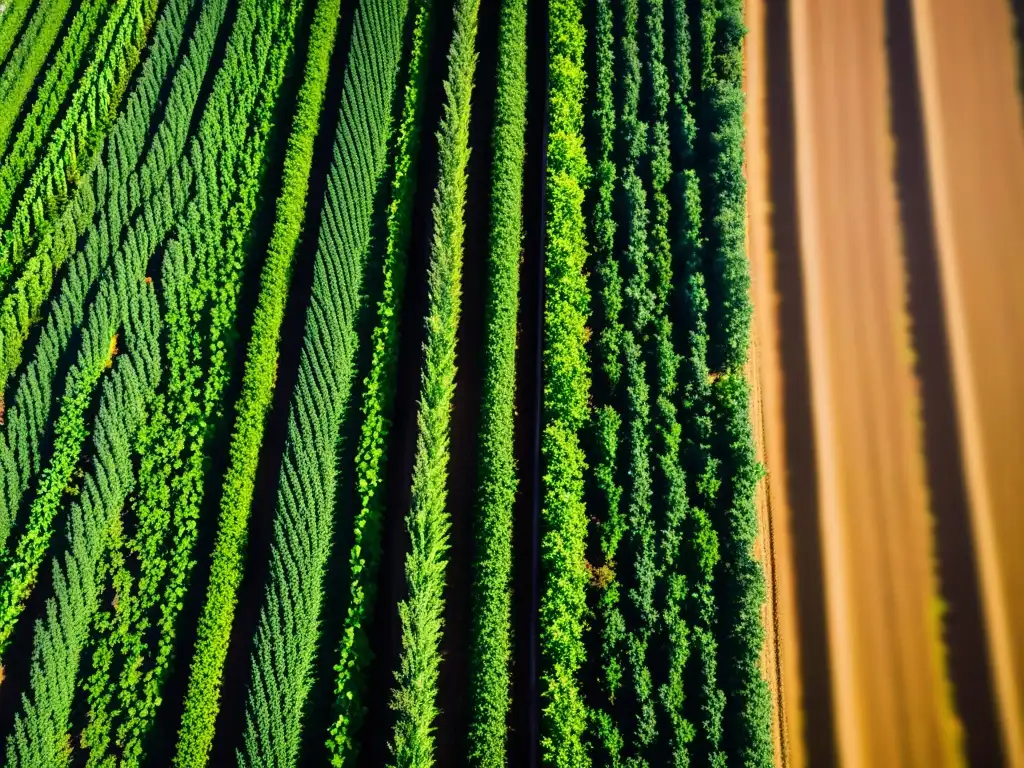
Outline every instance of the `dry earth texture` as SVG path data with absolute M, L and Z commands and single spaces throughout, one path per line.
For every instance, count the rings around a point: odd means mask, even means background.
M 765 616 L 769 640 L 764 661 L 775 695 L 776 762 L 780 765 L 1024 765 L 1024 567 L 1014 551 L 1024 537 L 1021 511 L 1024 409 L 1016 386 L 1024 366 L 1023 260 L 1024 136 L 1011 5 L 1003 0 L 958 3 L 951 0 L 790 0 L 747 3 L 749 241 L 755 306 L 752 376 L 760 458 L 770 470 L 760 496 L 762 531 L 758 552 L 772 581 Z

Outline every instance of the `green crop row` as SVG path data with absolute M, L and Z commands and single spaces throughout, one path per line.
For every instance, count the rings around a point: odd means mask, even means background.
M 723 747 L 730 763 L 767 767 L 773 764 L 770 692 L 759 660 L 765 637 L 760 611 L 765 598 L 764 574 L 752 551 L 758 527 L 753 493 L 761 474 L 755 455 L 749 411 L 749 387 L 742 374 L 748 351 L 751 310 L 749 269 L 745 249 L 745 178 L 743 170 L 744 109 L 742 40 L 745 33 L 742 0 L 719 0 L 703 3 L 700 59 L 702 64 L 699 122 L 704 133 L 704 198 L 710 208 L 704 224 L 710 256 L 706 263 L 709 305 L 709 365 L 724 373 L 713 384 L 710 398 L 714 432 L 713 450 L 723 478 L 713 519 L 718 534 L 720 558 L 715 574 L 716 590 L 721 594 L 718 621 L 721 628 L 718 652 L 721 683 L 725 698 Z
M 20 263 L 33 236 L 62 210 L 113 121 L 129 81 L 137 67 L 159 6 L 158 0 L 135 0 L 113 4 L 97 34 L 92 33 L 107 9 L 104 2 L 83 9 L 74 16 L 71 33 L 65 39 L 0 170 L 0 219 L 9 224 L 0 237 L 0 279 L 6 284 L 14 267 Z M 56 128 L 53 123 L 63 107 L 63 114 Z M 83 61 L 88 62 L 80 73 Z
M 151 403 L 137 492 L 130 510 L 136 519 L 136 536 L 128 544 L 129 555 L 139 563 L 140 590 L 134 597 L 138 607 L 114 643 L 123 674 L 114 681 L 101 674 L 92 682 L 89 742 L 91 764 L 106 763 L 108 749 L 121 756 L 122 764 L 135 765 L 142 757 L 142 742 L 158 707 L 174 644 L 176 623 L 194 562 L 192 551 L 198 534 L 197 521 L 202 501 L 210 435 L 221 420 L 222 394 L 228 378 L 227 357 L 231 352 L 239 279 L 246 252 L 246 230 L 255 210 L 270 120 L 288 58 L 299 8 L 292 4 L 264 2 L 241 6 L 232 32 L 236 40 L 219 72 L 186 162 L 194 168 L 195 178 L 210 181 L 199 185 L 163 248 L 160 288 L 164 303 L 167 380 Z M 111 712 L 99 704 L 112 703 L 111 687 L 117 687 L 119 700 Z M 223 174 L 210 174 L 212 167 L 230 170 Z
M 100 0 L 96 2 L 83 4 L 79 12 L 73 14 L 70 27 L 38 86 L 26 114 L 22 114 L 21 104 L 12 103 L 0 113 L 0 157 L 4 157 L 4 168 L 0 170 L 0 178 L 7 166 L 13 163 L 24 169 L 31 166 L 35 155 L 20 156 L 19 151 L 25 143 L 21 136 L 34 132 L 45 133 L 50 129 L 58 108 L 63 104 L 73 83 L 79 67 L 109 6 L 109 0 Z M 12 132 L 20 117 L 23 124 L 14 147 L 7 153 Z M 10 206 L 0 205 L 0 221 L 5 221 Z
M 690 656 L 689 628 L 684 611 L 687 579 L 685 565 L 681 560 L 689 508 L 682 450 L 682 431 L 678 406 L 679 392 L 678 381 L 681 358 L 675 348 L 675 321 L 672 288 L 684 260 L 674 245 L 670 232 L 673 215 L 685 221 L 688 211 L 672 210 L 670 198 L 672 174 L 670 138 L 670 88 L 669 67 L 666 63 L 666 10 L 664 0 L 646 0 L 640 8 L 644 23 L 645 78 L 648 119 L 650 127 L 645 179 L 651 191 L 651 219 L 649 232 L 655 314 L 649 345 L 651 384 L 654 395 L 653 440 L 655 475 L 658 581 L 655 600 L 660 615 L 656 638 L 655 668 L 660 679 L 656 695 L 659 712 L 659 728 L 654 754 L 670 755 L 674 766 L 687 765 L 695 726 L 686 708 L 686 666 Z
M 151 254 L 169 230 L 188 198 L 192 173 L 187 164 L 177 168 L 198 94 L 198 83 L 208 65 L 225 6 L 223 0 L 205 5 L 184 60 L 174 56 L 183 36 L 185 15 L 177 3 L 169 4 L 156 33 L 157 52 L 147 58 L 139 86 L 128 99 L 125 111 L 113 128 L 100 162 L 81 188 L 82 192 L 42 240 L 36 256 L 18 280 L 18 291 L 6 296 L 0 312 L 0 327 L 8 320 L 27 326 L 26 296 L 36 296 L 48 287 L 53 275 L 47 260 L 68 265 L 55 301 L 50 306 L 32 357 L 9 400 L 0 441 L 0 544 L 5 544 L 23 495 L 39 470 L 39 447 L 47 432 L 49 411 L 59 362 L 85 318 L 89 297 L 98 282 L 114 279 L 108 267 L 116 252 L 122 269 L 130 267 L 142 280 Z M 156 119 L 160 84 L 179 63 L 161 120 L 148 151 L 145 141 L 151 119 Z M 22 335 L 2 333 L 7 355 L 15 352 L 20 361 Z M 80 236 L 85 246 L 77 250 Z
M 757 461 L 750 419 L 750 395 L 748 382 L 740 374 L 728 374 L 717 381 L 713 389 L 718 430 L 718 448 L 725 478 L 720 533 L 722 558 L 718 578 L 723 594 L 719 621 L 729 629 L 721 639 L 722 683 L 727 699 L 725 714 L 726 750 L 731 763 L 768 768 L 774 764 L 772 729 L 772 696 L 760 662 L 765 636 L 761 610 L 767 593 L 762 566 L 754 557 L 754 542 L 757 535 L 757 515 L 755 507 L 755 489 L 763 473 Z
M 642 113 L 642 94 L 647 92 L 640 37 L 640 9 L 638 0 L 626 0 L 622 4 L 620 46 L 621 69 L 619 95 L 620 139 L 617 146 L 621 179 L 617 201 L 626 315 L 622 340 L 624 371 L 623 441 L 628 459 L 623 485 L 626 508 L 626 523 L 617 573 L 626 597 L 622 609 L 625 628 L 623 678 L 620 706 L 624 756 L 640 767 L 648 765 L 658 732 L 651 646 L 660 622 L 655 601 L 655 588 L 658 581 L 654 460 L 652 448 L 651 375 L 652 361 L 648 352 L 656 308 L 653 255 L 650 245 L 651 213 L 649 205 L 650 196 L 642 178 L 643 164 L 647 156 L 649 127 Z
M 110 363 L 111 353 L 115 348 L 121 319 L 120 300 L 109 292 L 97 297 L 99 323 L 85 330 L 77 362 L 67 376 L 66 389 L 54 427 L 52 455 L 35 484 L 32 502 L 16 545 L 0 562 L 3 578 L 0 582 L 0 659 L 6 653 L 16 624 L 24 609 L 26 601 L 34 585 L 54 532 L 54 522 L 72 486 L 72 476 L 79 464 L 81 449 L 88 434 L 86 415 L 93 398 L 94 389 Z
M 323 598 L 325 570 L 333 533 L 338 469 L 337 442 L 348 403 L 358 338 L 355 326 L 361 300 L 364 269 L 368 268 L 373 201 L 382 184 L 391 126 L 391 113 L 402 52 L 407 3 L 397 0 L 376 0 L 361 3 L 356 11 L 342 87 L 341 105 L 314 263 L 314 277 L 282 465 L 273 532 L 270 575 L 252 655 L 252 676 L 246 702 L 247 719 L 240 765 L 294 765 L 298 757 L 304 713 L 317 644 Z
M 228 469 L 224 479 L 217 537 L 211 559 L 211 571 L 204 608 L 199 623 L 183 719 L 184 723 L 202 722 L 207 728 L 196 739 L 195 753 L 207 754 L 219 705 L 221 680 L 242 576 L 244 551 L 258 459 L 275 380 L 280 333 L 290 282 L 292 262 L 304 222 L 310 171 L 340 10 L 339 0 L 322 0 L 316 6 L 309 35 L 307 60 L 284 160 L 282 189 L 277 201 L 275 220 L 261 276 L 261 284 L 231 440 Z
M 335 766 L 352 759 L 358 750 L 355 738 L 365 716 L 365 676 L 372 654 L 367 635 L 377 589 L 386 473 L 386 451 L 396 384 L 399 315 L 404 289 L 408 247 L 411 234 L 412 201 L 415 196 L 428 55 L 434 25 L 432 0 L 420 0 L 414 23 L 408 74 L 402 101 L 402 111 L 393 152 L 391 196 L 387 211 L 380 294 L 369 342 L 370 367 L 364 380 L 360 408 L 362 422 L 355 451 L 355 486 L 359 501 L 353 520 L 352 544 L 348 559 L 350 592 L 336 666 L 335 701 L 336 715 L 327 740 Z
M 477 768 L 503 768 L 507 763 L 508 720 L 511 698 L 512 631 L 513 507 L 517 485 L 513 437 L 514 428 L 517 325 L 519 302 L 519 266 L 522 248 L 526 107 L 526 0 L 503 0 L 500 13 L 492 148 L 489 251 L 488 255 L 485 317 L 484 388 L 481 412 L 473 593 L 474 599 L 471 682 L 470 761 Z
M 32 4 L 31 0 L 8 4 L 0 18 L 0 69 L 5 66 L 7 57 L 18 38 Z
M 617 112 L 615 103 L 616 61 L 613 0 L 597 0 L 594 24 L 595 105 L 593 115 L 593 143 L 597 148 L 592 217 L 594 274 L 598 291 L 593 313 L 596 332 L 596 361 L 592 439 L 590 454 L 594 491 L 589 512 L 596 522 L 593 528 L 600 560 L 594 567 L 595 598 L 593 608 L 599 652 L 590 666 L 597 678 L 596 692 L 589 702 L 596 763 L 619 765 L 624 739 L 613 707 L 620 694 L 625 662 L 625 628 L 622 610 L 622 584 L 617 572 L 619 547 L 626 529 L 619 450 L 623 420 L 620 411 L 624 404 L 622 386 L 624 327 L 623 318 L 624 289 L 616 245 L 617 222 L 614 214 L 619 180 L 616 162 Z
M 159 347 L 160 315 L 153 287 L 140 282 L 134 288 L 123 286 L 124 305 L 115 308 L 126 317 L 124 345 L 128 348 L 113 364 L 113 372 L 103 385 L 92 444 L 93 466 L 71 506 L 66 527 L 67 549 L 63 559 L 54 558 L 53 596 L 47 600 L 45 616 L 36 621 L 29 690 L 24 694 L 12 734 L 7 739 L 6 765 L 16 768 L 58 767 L 70 765 L 73 743 L 68 735 L 82 654 L 88 644 L 90 624 L 101 600 L 104 553 L 122 508 L 133 485 L 134 439 L 144 415 L 145 406 L 162 373 Z
M 40 0 L 35 10 L 0 73 L 0 114 L 0 128 L 4 137 L 9 133 L 39 74 L 46 62 L 61 30 L 71 5 L 71 0 Z M 109 0 L 85 0 L 85 11 L 87 15 L 91 6 L 105 6 Z
M 543 576 L 540 611 L 541 693 L 543 699 L 541 748 L 544 761 L 559 767 L 586 768 L 591 761 L 583 739 L 587 718 L 579 676 L 586 655 L 583 641 L 588 574 L 585 557 L 587 517 L 583 494 L 585 463 L 580 434 L 589 421 L 590 367 L 586 345 L 589 334 L 586 325 L 590 312 L 590 295 L 584 270 L 588 254 L 583 202 L 591 178 L 582 133 L 586 85 L 584 67 L 586 35 L 581 0 L 552 0 L 548 9 L 549 32 L 548 117 L 546 200 L 545 304 L 543 315 L 543 396 L 541 454 L 543 478 L 541 560 Z
M 444 593 L 451 520 L 446 510 L 452 401 L 455 389 L 457 335 L 461 310 L 462 274 L 471 101 L 477 56 L 475 48 L 480 0 L 458 0 L 454 9 L 454 32 L 448 55 L 448 76 L 445 82 L 446 100 L 438 134 L 439 179 L 434 193 L 433 232 L 427 278 L 427 314 L 418 416 L 418 435 L 412 475 L 411 504 L 405 522 L 411 540 L 404 567 L 409 596 L 398 605 L 402 629 L 402 649 L 392 704 L 397 716 L 391 754 L 396 768 L 430 768 L 434 763 L 434 722 L 438 714 L 437 687 L 441 659 L 440 646 L 443 629 Z
M 744 64 L 742 42 L 745 31 L 743 19 L 743 0 L 703 0 L 701 7 L 702 36 L 700 58 L 702 65 L 698 119 L 701 123 L 706 211 L 705 230 L 710 253 L 708 261 L 708 290 L 711 303 L 709 365 L 713 371 L 740 373 L 747 359 L 751 318 L 750 277 L 745 248 L 746 224 L 746 188 L 743 161 L 745 95 L 742 86 Z
M 10 219 L 10 226 L 0 233 L 0 285 L 6 289 L 0 311 L 0 387 L 5 387 L 21 360 L 22 346 L 50 293 L 56 272 L 68 254 L 55 240 L 68 236 L 66 212 L 76 219 L 95 190 L 88 186 L 93 176 L 89 170 L 116 114 L 129 78 L 135 70 L 157 10 L 157 0 L 137 0 L 116 4 L 90 50 L 95 58 L 86 68 L 69 98 L 67 92 L 77 69 L 77 59 L 65 67 L 51 66 L 38 98 L 0 169 L 0 220 Z M 54 131 L 52 124 L 63 105 L 66 110 L 62 121 Z M 16 268 L 28 260 L 26 265 L 12 282 Z M 69 36 L 59 54 L 59 59 L 71 41 Z M 75 16 L 75 25 L 86 16 L 81 12 Z

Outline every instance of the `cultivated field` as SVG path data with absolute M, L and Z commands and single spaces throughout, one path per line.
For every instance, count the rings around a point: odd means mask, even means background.
M 769 475 L 761 501 L 764 541 L 759 550 L 775 575 L 766 617 L 776 632 L 765 661 L 775 690 L 777 763 L 784 765 L 997 765 L 1021 765 L 1021 570 L 1009 543 L 1021 539 L 1018 479 L 1020 404 L 1015 383 L 1023 369 L 1020 310 L 1024 135 L 1010 4 L 996 1 L 963 6 L 949 2 L 789 2 L 747 6 L 749 235 L 755 307 L 753 375 L 759 442 Z
M 762 621 L 767 586 L 757 554 L 759 465 L 750 405 L 772 400 L 748 381 L 752 308 L 745 234 L 743 2 L 735 0 L 9 0 L 0 7 L 0 760 L 4 766 L 416 766 L 770 766 L 785 742 L 772 740 L 773 698 L 765 673 L 788 630 Z M 790 600 L 772 589 L 771 612 Z

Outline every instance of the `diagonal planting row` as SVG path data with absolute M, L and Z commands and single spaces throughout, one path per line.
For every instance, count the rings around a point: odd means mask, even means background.
M 97 213 L 97 199 L 91 195 L 73 208 L 77 219 L 91 219 L 83 249 L 74 254 L 57 299 L 50 308 L 32 358 L 16 386 L 0 440 L 0 515 L 5 571 L 14 566 L 23 577 L 16 579 L 6 576 L 0 586 L 0 638 L 1 655 L 43 558 L 61 500 L 60 476 L 69 477 L 77 460 L 80 428 L 65 427 L 81 421 L 97 376 L 67 377 L 60 416 L 50 416 L 57 395 L 54 389 L 61 362 L 72 358 L 91 303 L 113 294 L 118 288 L 108 267 L 117 252 L 117 264 L 133 263 L 143 275 L 151 254 L 173 223 L 173 211 L 184 208 L 191 170 L 173 168 L 173 152 L 150 151 L 139 170 L 126 150 L 134 146 L 141 152 L 147 114 L 152 116 L 155 101 L 132 97 L 128 111 L 111 136 L 107 156 L 119 160 L 99 168 L 95 182 L 98 192 L 109 191 Z M 168 147 L 183 148 L 199 88 L 180 75 L 181 88 L 174 88 L 157 135 L 166 139 Z M 194 66 L 205 71 L 224 6 L 213 3 L 206 21 L 214 28 L 197 29 L 183 72 Z M 47 495 L 36 492 L 28 520 L 19 519 L 25 493 L 45 468 L 51 492 Z M 152 91 L 167 74 L 175 56 L 149 58 L 142 84 L 155 80 Z M 169 11 L 160 25 L 172 43 L 180 44 L 184 20 L 179 7 L 177 14 Z M 43 450 L 50 420 L 56 421 L 52 434 L 67 435 L 46 457 Z M 160 177 L 159 191 L 139 206 L 140 193 Z M 12 529 L 24 529 L 16 549 L 6 541 Z M 82 371 L 95 371 L 103 362 L 102 355 Z M 134 209 L 127 201 L 136 200 Z M 75 222 L 64 222 L 71 229 Z
M 405 0 L 366 0 L 356 9 L 342 88 L 341 106 L 314 264 L 314 276 L 279 483 L 271 549 L 271 567 L 252 655 L 252 675 L 246 702 L 247 719 L 240 759 L 242 765 L 296 765 L 301 738 L 304 708 L 311 684 L 323 600 L 325 571 L 335 524 L 335 502 L 338 495 L 338 441 L 347 412 L 358 340 L 356 325 L 362 303 L 364 270 L 384 267 L 386 291 L 378 306 L 379 325 L 371 340 L 375 364 L 365 385 L 367 402 L 377 402 L 369 383 L 386 378 L 392 346 L 380 338 L 393 342 L 398 296 L 393 282 L 404 263 L 418 144 L 428 7 L 418 6 L 402 115 L 392 149 L 397 164 L 391 179 L 384 254 L 370 247 L 373 204 L 383 186 L 391 136 L 391 116 L 404 44 L 403 35 L 408 6 Z M 337 764 L 355 755 L 355 732 L 362 713 L 362 673 L 368 663 L 364 621 L 372 597 L 362 591 L 361 569 L 373 569 L 379 557 L 379 533 L 374 540 L 363 515 L 354 517 L 356 543 L 351 554 L 352 594 L 338 668 L 338 717 L 326 739 Z M 374 460 L 383 459 L 379 446 Z
M 243 3 L 232 30 L 233 40 L 251 41 L 252 49 L 225 64 L 215 85 L 188 158 L 195 168 L 196 192 L 165 244 L 160 283 L 164 289 L 168 379 L 152 403 L 141 453 L 139 491 L 128 514 L 135 523 L 135 540 L 128 542 L 127 555 L 137 561 L 138 589 L 126 592 L 135 611 L 126 613 L 127 627 L 115 632 L 114 674 L 98 664 L 92 711 L 99 743 L 105 745 L 116 724 L 115 748 L 134 762 L 140 757 L 142 740 L 155 715 L 175 644 L 177 621 L 192 572 L 212 437 L 223 425 L 223 399 L 235 337 L 233 327 L 240 281 L 248 250 L 247 231 L 257 206 L 269 127 L 268 116 L 273 110 L 288 61 L 299 8 L 297 3 Z M 233 118 L 238 125 L 231 130 L 213 128 L 214 120 Z M 113 625 L 121 621 L 121 592 L 118 597 Z M 229 169 L 229 173 L 213 173 L 214 168 Z M 202 178 L 218 182 L 204 185 Z
M 134 0 L 115 4 L 91 50 L 93 58 L 65 100 L 75 68 L 68 69 L 63 82 L 55 83 L 49 100 L 37 100 L 0 169 L 0 219 L 10 224 L 0 232 L 0 380 L 4 388 L 21 360 L 22 346 L 50 293 L 55 276 L 74 246 L 64 212 L 81 223 L 87 221 L 80 208 L 90 206 L 98 152 L 136 66 L 158 8 L 156 0 Z M 60 125 L 52 131 L 52 123 L 63 104 L 65 111 Z M 133 95 L 144 89 L 141 79 Z M 168 67 L 173 59 L 167 58 L 161 64 Z M 58 71 L 51 67 L 47 79 Z M 84 16 L 81 12 L 75 16 L 76 23 Z M 75 235 L 83 234 L 80 224 Z
M 160 204 L 137 219 L 113 262 L 112 280 L 105 278 L 89 313 L 86 333 L 110 316 L 101 300 L 107 295 L 131 297 L 131 284 L 150 286 L 146 266 L 173 223 L 173 210 L 182 210 L 169 241 L 164 244 L 159 290 L 164 303 L 167 366 L 173 373 L 148 401 L 140 448 L 163 447 L 144 454 L 139 489 L 123 520 L 136 529 L 134 541 L 117 534 L 110 540 L 124 549 L 97 548 L 89 565 L 95 573 L 113 581 L 115 618 L 140 622 L 119 635 L 116 650 L 141 663 L 124 664 L 116 678 L 105 679 L 96 659 L 102 659 L 106 626 L 102 614 L 95 619 L 93 672 L 86 745 L 90 761 L 104 762 L 103 751 L 108 748 L 112 721 L 117 725 L 118 748 L 127 764 L 139 759 L 140 742 L 157 704 L 174 635 L 174 625 L 192 564 L 191 555 L 206 459 L 204 445 L 219 418 L 241 266 L 246 248 L 245 234 L 255 207 L 271 113 L 284 72 L 299 8 L 291 4 L 253 1 L 240 7 L 226 55 L 187 157 L 151 199 Z M 64 657 L 59 668 L 47 663 L 33 677 L 31 694 L 18 731 L 30 735 L 10 748 L 25 754 L 53 754 L 53 766 L 63 761 L 63 735 L 52 744 L 44 734 L 69 727 L 70 692 L 56 680 L 74 678 L 80 668 L 83 644 L 79 642 Z M 148 615 L 138 607 L 146 592 L 135 595 L 122 567 L 126 556 L 145 561 L 150 573 L 167 572 Z M 111 686 L 130 689 L 129 708 L 103 711 L 115 698 L 96 694 Z M 101 585 L 93 578 L 89 599 L 73 608 L 89 624 L 97 607 L 94 593 Z M 140 646 L 131 635 L 140 635 L 149 621 L 162 630 Z M 150 518 L 173 520 L 174 531 L 155 531 Z M 196 39 L 212 39 L 220 20 L 213 16 L 214 29 L 196 29 Z M 212 167 L 231 169 L 229 174 L 209 174 Z M 125 610 L 119 615 L 120 589 L 124 589 Z M 197 181 L 194 196 L 187 196 L 190 179 Z M 37 649 L 51 641 L 45 633 L 37 641 Z M 161 494 L 160 486 L 172 487 L 175 493 Z M 58 622 L 48 633 L 67 630 Z M 193 340 L 199 336 L 205 343 L 197 348 Z
M 242 562 L 260 447 L 275 380 L 280 334 L 291 275 L 291 268 L 304 218 L 313 151 L 338 24 L 339 6 L 338 0 L 321 0 L 316 6 L 309 35 L 304 75 L 298 94 L 293 125 L 283 163 L 283 184 L 276 206 L 276 216 L 261 275 L 260 292 L 255 311 L 230 446 L 229 464 L 223 483 L 217 537 L 211 559 L 211 570 L 205 605 L 199 622 L 177 756 L 181 763 L 201 763 L 208 753 L 219 704 L 220 685 L 242 574 Z
M 17 41 L 29 11 L 33 6 L 31 0 L 6 5 L 0 17 L 0 68 L 5 67 L 7 56 Z
M 0 121 L 0 135 L 8 134 L 23 105 L 30 95 L 36 79 L 46 63 L 51 51 L 57 40 L 71 6 L 71 0 L 39 0 L 32 15 L 10 53 L 0 73 L 0 103 L 2 110 Z M 108 0 L 84 0 L 87 14 L 95 5 L 105 6 Z M 77 38 L 69 38 L 69 45 L 74 46 L 78 44 Z

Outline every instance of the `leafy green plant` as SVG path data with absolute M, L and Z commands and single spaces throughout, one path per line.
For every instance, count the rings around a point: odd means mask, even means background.
M 304 220 L 314 143 L 317 134 L 340 11 L 340 0 L 321 0 L 316 6 L 309 35 L 308 52 L 284 160 L 282 189 L 276 204 L 276 216 L 261 275 L 261 288 L 253 319 L 253 325 L 229 451 L 229 465 L 224 479 L 218 532 L 211 558 L 211 571 L 204 608 L 199 621 L 183 721 L 189 723 L 197 720 L 208 725 L 208 731 L 196 740 L 206 739 L 207 745 L 194 748 L 198 754 L 208 751 L 219 702 L 220 684 L 242 576 L 243 558 L 260 448 L 275 381 L 279 341 L 290 281 L 292 263 Z
M 402 50 L 407 4 L 393 0 L 362 2 L 356 11 L 342 89 L 342 99 L 314 266 L 314 278 L 280 478 L 271 552 L 271 571 L 252 656 L 252 677 L 246 703 L 247 721 L 239 762 L 243 765 L 293 765 L 298 757 L 304 704 L 308 695 L 322 607 L 324 574 L 333 531 L 337 482 L 337 443 L 350 393 L 357 338 L 354 324 L 361 300 L 363 272 L 373 264 L 369 261 L 372 202 L 382 181 L 391 124 L 391 111 Z
M 401 768 L 428 768 L 434 764 L 434 721 L 438 713 L 437 696 L 450 517 L 446 510 L 451 412 L 456 370 L 455 349 L 461 309 L 462 272 L 471 100 L 477 57 L 475 49 L 479 0 L 458 0 L 454 10 L 454 33 L 448 56 L 447 98 L 438 134 L 439 178 L 434 194 L 432 247 L 428 269 L 428 302 L 418 418 L 418 437 L 412 477 L 411 508 L 405 520 L 411 543 L 404 563 L 409 597 L 399 604 L 403 645 L 392 703 L 397 714 L 392 751 L 393 764 Z
M 334 764 L 339 766 L 359 752 L 355 737 L 364 720 L 366 673 L 372 654 L 366 634 L 376 593 L 380 557 L 384 482 L 386 478 L 386 448 L 395 391 L 399 312 L 404 291 L 407 254 L 419 158 L 421 122 L 425 95 L 427 60 L 433 27 L 433 0 L 419 0 L 414 22 L 407 80 L 402 98 L 401 120 L 395 138 L 390 203 L 387 210 L 380 298 L 370 339 L 370 363 L 361 394 L 360 412 L 362 419 L 355 455 L 355 482 L 359 505 L 355 511 L 352 546 L 349 555 L 350 600 L 346 612 L 335 671 L 335 721 L 329 729 L 327 744 Z
M 580 434 L 590 420 L 590 366 L 586 347 L 591 299 L 584 270 L 588 254 L 583 202 L 591 176 L 583 139 L 583 108 L 586 86 L 583 62 L 586 39 L 582 3 L 578 0 L 554 0 L 548 5 L 549 47 L 545 283 L 543 366 L 544 380 L 541 449 L 543 479 L 541 557 L 543 578 L 540 609 L 541 688 L 543 700 L 541 750 L 545 761 L 558 767 L 586 768 L 591 762 L 583 737 L 587 719 L 579 675 L 586 653 L 583 638 L 588 577 L 585 556 L 587 516 L 583 498 L 585 461 Z
M 523 231 L 523 201 L 526 113 L 526 0 L 502 0 L 498 44 L 498 74 L 494 108 L 493 153 L 486 308 L 484 394 L 481 409 L 479 474 L 477 497 L 476 550 L 474 565 L 474 596 L 469 760 L 478 768 L 501 768 L 507 764 L 508 717 L 511 697 L 512 627 L 512 517 L 517 481 L 513 450 L 519 270 Z
M 87 474 L 80 494 L 71 506 L 67 524 L 68 548 L 62 561 L 55 558 L 53 573 L 54 596 L 47 600 L 45 617 L 36 621 L 29 690 L 23 697 L 13 731 L 7 739 L 6 765 L 22 768 L 69 766 L 72 746 L 68 733 L 81 658 L 87 644 L 92 617 L 99 607 L 105 570 L 104 555 L 124 503 L 133 485 L 133 439 L 143 418 L 145 405 L 160 377 L 161 363 L 159 345 L 160 317 L 153 287 L 139 283 L 134 292 L 126 291 L 128 321 L 124 341 L 127 351 L 119 355 L 110 378 L 104 382 L 92 445 L 93 469 Z

